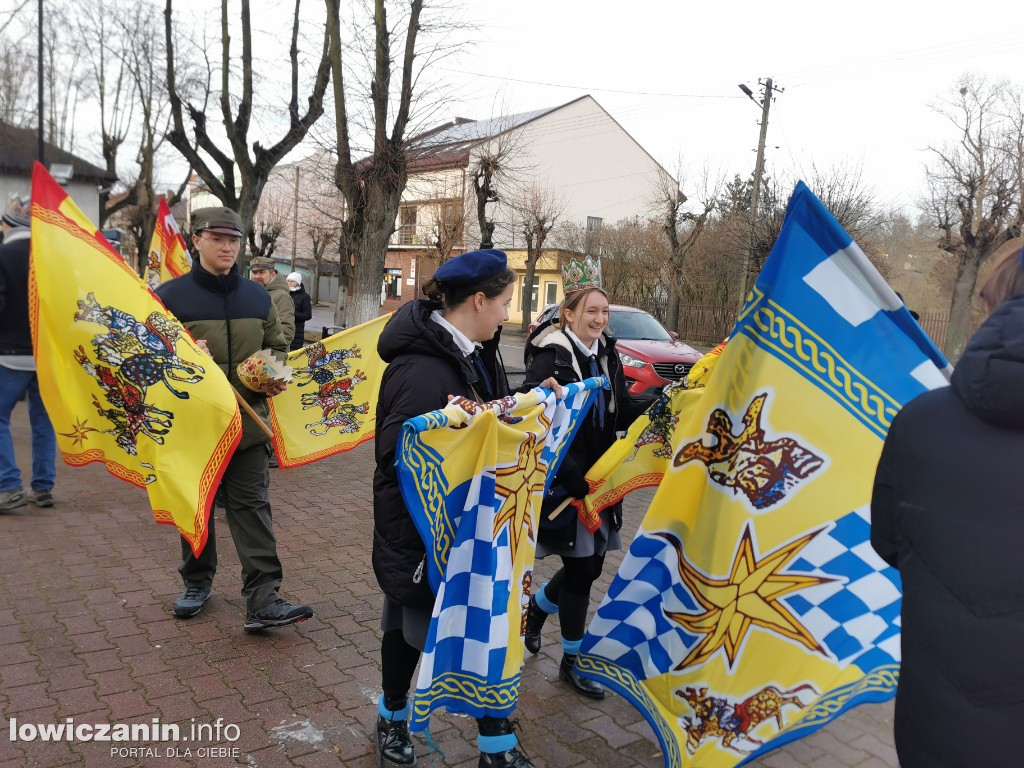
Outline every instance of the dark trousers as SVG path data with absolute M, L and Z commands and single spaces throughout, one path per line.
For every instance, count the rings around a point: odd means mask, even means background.
M 277 600 L 283 574 L 273 533 L 269 489 L 268 448 L 265 444 L 236 451 L 223 476 L 222 485 L 228 525 L 240 561 L 243 584 L 241 592 L 245 596 L 247 613 L 251 613 Z M 181 539 L 182 561 L 178 569 L 186 586 L 205 587 L 212 586 L 217 562 L 214 510 L 210 512 L 207 542 L 199 557 L 194 556 L 188 543 Z

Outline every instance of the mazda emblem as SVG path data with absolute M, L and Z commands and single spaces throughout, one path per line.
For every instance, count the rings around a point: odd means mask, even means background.
M 674 368 L 675 373 L 681 375 L 686 372 L 686 366 L 683 364 L 676 364 Z

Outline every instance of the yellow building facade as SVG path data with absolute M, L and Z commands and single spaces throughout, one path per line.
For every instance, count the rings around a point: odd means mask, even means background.
M 544 249 L 536 265 L 533 286 L 529 293 L 531 301 L 531 319 L 535 319 L 540 312 L 550 304 L 560 303 L 564 296 L 560 265 L 562 260 L 574 255 L 572 252 L 555 249 Z M 509 267 L 517 273 L 516 285 L 509 312 L 509 325 L 516 325 L 522 323 L 526 268 L 525 270 L 526 251 L 518 249 L 506 250 Z

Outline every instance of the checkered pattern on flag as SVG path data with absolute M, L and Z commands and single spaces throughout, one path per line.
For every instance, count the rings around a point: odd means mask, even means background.
M 645 715 L 662 743 L 666 767 L 726 768 L 750 760 L 818 728 L 859 703 L 894 696 L 899 670 L 900 586 L 898 574 L 879 559 L 870 546 L 868 511 L 874 472 L 887 429 L 901 406 L 917 394 L 948 383 L 948 364 L 861 251 L 802 182 L 792 196 L 780 236 L 699 399 L 673 411 L 679 420 L 665 433 L 664 472 L 655 497 L 585 637 L 577 663 L 581 673 L 621 693 Z
M 425 730 L 431 712 L 441 707 L 476 717 L 505 717 L 516 708 L 523 655 L 522 638 L 534 562 L 536 523 L 543 495 L 597 390 L 605 381 L 602 376 L 566 386 L 561 400 L 545 387 L 483 405 L 459 397 L 443 409 L 407 421 L 403 427 L 396 462 L 403 498 L 426 544 L 425 574 L 436 596 L 414 700 L 411 729 Z

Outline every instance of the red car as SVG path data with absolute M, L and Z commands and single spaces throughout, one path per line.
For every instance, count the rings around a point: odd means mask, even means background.
M 677 335 L 668 331 L 649 313 L 633 307 L 611 304 L 608 333 L 616 339 L 616 348 L 623 366 L 629 396 L 634 400 L 647 404 L 657 398 L 662 388 L 668 383 L 682 379 L 702 354 L 696 350 L 677 339 Z M 546 307 L 531 325 L 529 331 L 531 335 L 538 327 L 554 317 L 560 305 L 554 304 Z

